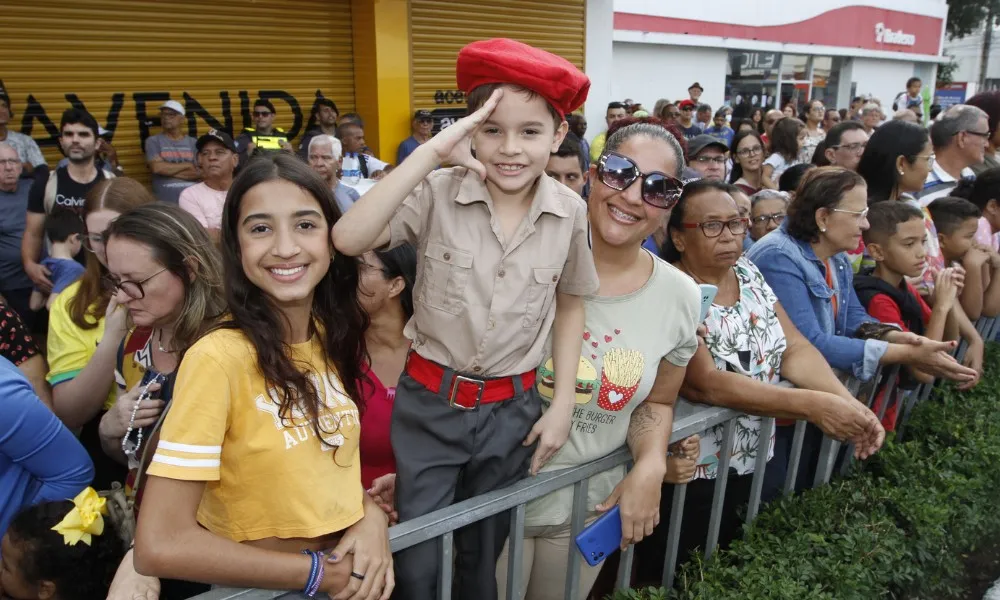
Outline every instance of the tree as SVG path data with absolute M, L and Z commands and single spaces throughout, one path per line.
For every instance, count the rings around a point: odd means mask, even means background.
M 993 15 L 1000 15 L 1000 0 L 950 0 L 946 29 L 948 40 L 964 37 L 979 30 L 987 19 L 991 6 Z

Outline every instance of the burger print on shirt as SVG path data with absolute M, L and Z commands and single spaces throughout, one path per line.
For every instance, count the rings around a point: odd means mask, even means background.
M 614 332 L 598 336 L 586 331 L 583 336 L 585 346 L 591 349 L 590 357 L 581 356 L 578 368 L 575 391 L 576 404 L 588 404 L 594 400 L 594 387 L 598 380 L 597 371 L 591 362 L 600 358 L 602 366 L 596 398 L 597 406 L 605 411 L 618 412 L 624 409 L 633 398 L 638 388 L 645 366 L 645 361 L 642 353 L 636 350 L 609 346 L 622 331 L 616 328 Z M 539 368 L 538 386 L 539 392 L 544 398 L 552 399 L 554 392 L 554 380 L 553 361 L 551 357 Z

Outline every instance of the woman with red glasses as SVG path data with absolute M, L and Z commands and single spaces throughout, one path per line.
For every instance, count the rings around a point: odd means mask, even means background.
M 600 279 L 599 292 L 585 298 L 586 318 L 576 381 L 576 403 L 569 441 L 542 470 L 549 471 L 580 465 L 606 455 L 628 443 L 636 466 L 626 475 L 622 467 L 592 477 L 588 485 L 588 522 L 618 504 L 621 512 L 623 546 L 641 539 L 658 524 L 659 494 L 663 480 L 682 484 L 691 478 L 698 449 L 697 438 L 676 445 L 674 456 L 667 458 L 674 404 L 688 361 L 698 347 L 696 332 L 700 303 L 699 290 L 692 280 L 642 247 L 643 242 L 667 217 L 680 194 L 683 154 L 676 139 L 659 123 L 633 121 L 609 135 L 603 154 L 590 171 L 591 192 L 588 205 L 594 259 Z M 512 597 L 533 599 L 564 597 L 568 556 L 573 553 L 570 522 L 574 497 L 570 486 L 531 503 L 526 508 L 525 546 L 522 555 L 522 586 Z M 536 384 L 544 400 L 553 396 L 553 365 L 550 339 L 544 363 L 538 368 Z M 578 598 L 586 598 L 596 580 L 600 567 L 581 564 Z M 498 596 L 505 597 L 508 560 L 506 551 L 497 565 Z

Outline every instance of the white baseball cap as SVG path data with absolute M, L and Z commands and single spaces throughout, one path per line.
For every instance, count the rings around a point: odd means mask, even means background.
M 163 104 L 158 108 L 162 109 L 169 109 L 174 111 L 178 113 L 183 116 L 185 112 L 184 106 L 176 100 L 169 100 Z

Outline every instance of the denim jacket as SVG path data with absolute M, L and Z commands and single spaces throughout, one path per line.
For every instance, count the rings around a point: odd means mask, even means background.
M 867 381 L 875 374 L 882 357 L 888 349 L 888 343 L 880 340 L 860 340 L 852 337 L 861 324 L 878 321 L 866 313 L 855 292 L 853 284 L 853 272 L 850 261 L 845 253 L 839 253 L 830 258 L 829 262 L 835 274 L 836 290 L 832 290 L 826 281 L 826 269 L 824 263 L 818 259 L 809 243 L 795 239 L 788 234 L 786 221 L 782 226 L 756 242 L 747 254 L 762 273 L 794 324 L 821 353 L 833 368 L 851 373 L 860 380 Z M 838 313 L 834 318 L 832 298 L 836 294 Z

